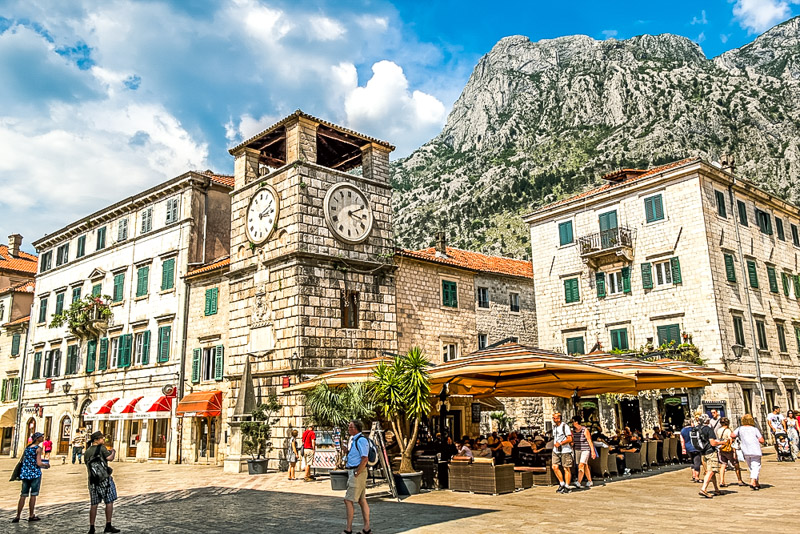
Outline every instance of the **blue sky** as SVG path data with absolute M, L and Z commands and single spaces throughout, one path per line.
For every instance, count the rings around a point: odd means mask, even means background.
M 517 2 L 491 3 L 473 1 L 399 2 L 376 0 L 299 2 L 263 0 L 175 1 L 87 0 L 5 0 L 0 6 L 0 237 L 18 231 L 26 237 L 26 244 L 96 209 L 193 168 L 232 172 L 227 148 L 298 108 L 396 144 L 400 158 L 438 134 L 477 61 L 502 37 L 521 33 L 535 40 L 582 33 L 597 39 L 623 39 L 643 33 L 677 33 L 698 42 L 709 58 L 747 43 L 773 25 L 800 13 L 800 0 L 735 0 L 653 2 Z

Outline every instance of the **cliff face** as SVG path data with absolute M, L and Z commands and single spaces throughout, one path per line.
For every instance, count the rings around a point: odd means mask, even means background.
M 800 198 L 800 20 L 795 18 L 771 29 L 751 43 L 709 61 L 696 43 L 676 35 L 639 36 L 623 41 L 598 41 L 582 35 L 532 42 L 522 35 L 504 38 L 480 60 L 441 133 L 410 156 L 393 164 L 394 204 L 399 246 L 413 247 L 429 246 L 436 230 L 447 229 L 454 246 L 521 257 L 530 256 L 529 235 L 518 215 L 594 184 L 602 174 L 619 167 L 646 167 L 695 155 L 717 161 L 722 152 L 735 153 L 738 173 L 790 201 Z

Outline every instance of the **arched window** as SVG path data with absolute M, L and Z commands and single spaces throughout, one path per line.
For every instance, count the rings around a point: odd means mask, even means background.
M 68 452 L 72 434 L 72 418 L 66 414 L 61 420 L 57 446 L 57 454 L 61 455 L 62 454 L 66 455 Z
M 36 430 L 36 422 L 35 418 L 31 417 L 26 424 L 26 446 L 30 443 L 30 439 L 32 435 Z

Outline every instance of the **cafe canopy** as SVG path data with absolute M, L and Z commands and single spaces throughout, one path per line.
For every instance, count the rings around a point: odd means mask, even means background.
M 351 383 L 360 383 L 372 381 L 375 377 L 374 372 L 378 365 L 382 362 L 389 364 L 393 361 L 393 357 L 381 357 L 363 361 L 352 365 L 331 370 L 321 374 L 309 380 L 304 381 L 283 389 L 282 392 L 286 393 L 307 390 L 311 390 L 319 384 L 323 382 L 329 386 L 345 386 Z
M 661 367 L 680 372 L 689 375 L 703 378 L 714 384 L 741 383 L 751 383 L 756 381 L 752 378 L 746 377 L 722 371 L 711 367 L 699 365 L 693 363 L 666 358 L 662 358 L 651 362 Z
M 607 369 L 613 370 L 635 378 L 635 385 L 632 391 L 617 391 L 613 393 L 627 393 L 634 394 L 644 390 L 692 387 L 704 387 L 710 385 L 709 380 L 699 375 L 691 375 L 666 366 L 660 366 L 651 362 L 624 356 L 599 352 L 595 352 L 585 355 L 575 355 L 575 359 Z

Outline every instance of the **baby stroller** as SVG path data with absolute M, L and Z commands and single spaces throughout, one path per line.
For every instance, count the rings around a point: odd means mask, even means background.
M 793 461 L 795 460 L 791 450 L 790 442 L 788 436 L 785 432 L 777 432 L 775 436 L 777 456 L 778 461 Z

